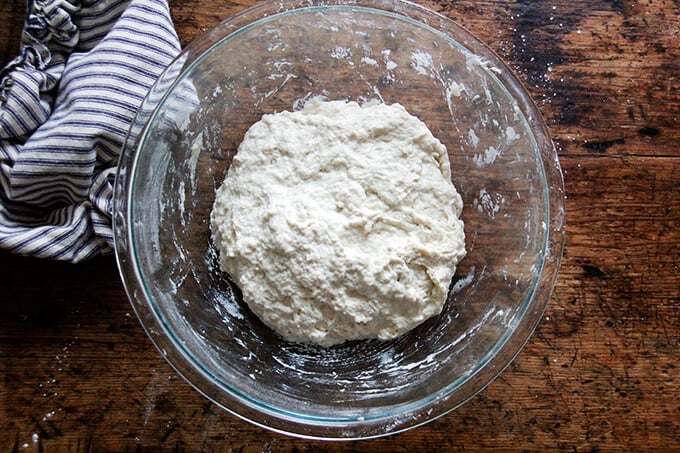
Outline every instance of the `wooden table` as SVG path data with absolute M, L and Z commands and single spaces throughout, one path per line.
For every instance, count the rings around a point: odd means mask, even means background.
M 104 257 L 78 266 L 0 254 L 0 451 L 208 450 L 245 452 L 274 451 L 429 451 L 470 449 L 604 451 L 680 450 L 680 66 L 680 5 L 677 0 L 615 1 L 593 0 L 461 0 L 453 2 L 421 1 L 464 25 L 492 46 L 520 75 L 543 113 L 559 151 L 567 191 L 567 243 L 556 292 L 537 331 L 511 366 L 486 390 L 458 410 L 424 427 L 383 439 L 353 443 L 321 443 L 290 438 L 260 429 L 218 409 L 177 376 L 148 340 L 129 306 L 112 257 Z M 254 0 L 173 0 L 170 6 L 183 44 L 226 17 L 252 4 Z M 24 8 L 22 0 L 0 1 L 0 63 L 16 55 Z

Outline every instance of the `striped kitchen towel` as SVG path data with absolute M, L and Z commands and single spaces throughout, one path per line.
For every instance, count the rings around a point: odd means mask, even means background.
M 111 224 L 113 184 L 119 154 L 133 117 L 152 84 L 180 50 L 166 0 L 29 0 L 20 55 L 0 72 L 0 248 L 23 255 L 77 262 L 112 250 L 113 238 Z

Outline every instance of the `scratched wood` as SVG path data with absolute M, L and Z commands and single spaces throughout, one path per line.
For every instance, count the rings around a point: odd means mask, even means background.
M 680 8 L 677 1 L 650 0 L 645 2 L 573 0 L 469 1 L 422 3 L 458 21 L 482 38 L 519 74 L 547 119 L 552 136 L 559 149 L 567 190 L 567 243 L 557 288 L 540 327 L 516 360 L 492 385 L 461 408 L 435 422 L 403 434 L 372 441 L 327 444 L 289 438 L 250 425 L 212 405 L 173 373 L 146 337 L 127 302 L 111 256 L 80 265 L 46 262 L 0 253 L 0 451 L 53 451 L 208 450 L 249 452 L 272 451 L 421 451 L 497 449 L 518 451 L 556 449 L 579 451 L 659 451 L 680 449 L 680 177 Z M 176 0 L 170 6 L 183 44 L 225 17 L 251 4 L 253 0 Z M 0 3 L 0 61 L 7 62 L 17 51 L 24 5 L 17 0 Z

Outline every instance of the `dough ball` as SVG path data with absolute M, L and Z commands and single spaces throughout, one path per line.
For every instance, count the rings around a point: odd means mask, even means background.
M 393 339 L 441 312 L 457 264 L 465 255 L 463 223 L 459 218 L 463 202 L 451 181 L 448 155 L 443 144 L 433 136 L 425 124 L 398 104 L 309 101 L 301 111 L 265 115 L 248 130 L 217 194 L 211 215 L 211 225 L 222 268 L 242 290 L 244 301 L 263 322 L 288 340 L 315 343 L 326 346 L 350 340 L 374 338 Z

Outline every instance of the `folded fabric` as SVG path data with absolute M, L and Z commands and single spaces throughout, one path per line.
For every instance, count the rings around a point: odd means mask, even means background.
M 77 262 L 112 250 L 113 238 L 111 224 L 113 184 L 119 154 L 133 118 L 149 89 L 159 75 L 181 50 L 165 0 L 29 0 L 20 55 L 0 72 L 0 248 L 24 255 Z

